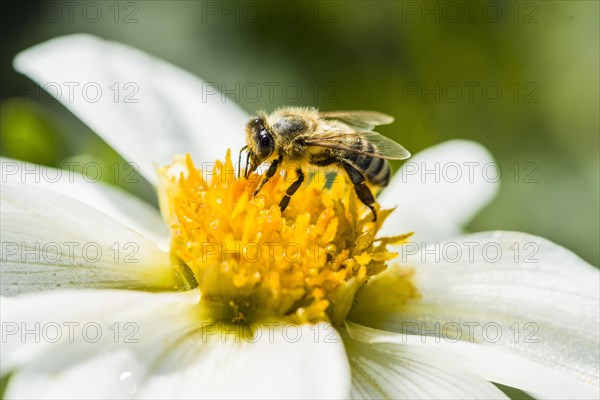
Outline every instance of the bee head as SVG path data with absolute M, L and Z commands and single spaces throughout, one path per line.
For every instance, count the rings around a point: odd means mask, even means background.
M 248 174 L 256 169 L 261 163 L 269 158 L 273 153 L 275 148 L 275 144 L 271 133 L 266 129 L 264 121 L 262 118 L 258 117 L 253 119 L 246 124 L 246 140 L 248 148 L 248 155 L 250 163 Z

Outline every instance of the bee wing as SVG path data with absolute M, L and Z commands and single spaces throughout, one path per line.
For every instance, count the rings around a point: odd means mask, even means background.
M 386 114 L 374 111 L 352 110 L 348 110 L 346 111 L 336 111 L 320 112 L 319 116 L 324 119 L 331 119 L 339 121 L 358 131 L 371 131 L 375 126 L 389 124 L 393 122 L 394 118 Z
M 321 134 L 314 134 L 304 139 L 307 146 L 315 146 L 347 151 L 369 157 L 394 160 L 404 160 L 411 156 L 410 152 L 401 145 L 393 140 L 373 131 L 364 131 L 360 132 L 347 133 L 337 132 Z M 358 149 L 348 142 L 348 138 L 359 137 L 366 138 L 373 146 L 374 150 L 364 149 Z

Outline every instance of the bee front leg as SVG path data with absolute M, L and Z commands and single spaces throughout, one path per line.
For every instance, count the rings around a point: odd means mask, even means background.
M 304 179 L 304 173 L 299 167 L 296 171 L 297 175 L 297 180 L 292 183 L 286 190 L 286 195 L 282 199 L 279 204 L 281 212 L 285 210 L 290 201 L 291 197 L 298 189 L 301 185 Z
M 346 172 L 351 181 L 354 185 L 355 191 L 360 201 L 368 207 L 369 207 L 373 214 L 373 222 L 377 221 L 377 214 L 374 206 L 375 200 L 370 190 L 365 183 L 366 179 L 360 171 L 350 163 L 343 160 L 339 162 Z
M 272 162 L 269 167 L 267 171 L 265 176 L 255 191 L 254 190 L 253 196 L 256 196 L 267 182 L 268 180 L 274 176 L 279 166 L 279 165 L 282 161 L 283 156 L 280 156 Z

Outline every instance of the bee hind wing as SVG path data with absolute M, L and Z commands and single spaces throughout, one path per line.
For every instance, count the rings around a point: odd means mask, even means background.
M 319 116 L 324 119 L 328 119 L 337 120 L 349 126 L 358 130 L 370 130 L 379 125 L 391 124 L 395 120 L 392 116 L 379 112 L 374 111 L 354 110 L 348 110 L 346 111 L 332 111 L 320 112 Z

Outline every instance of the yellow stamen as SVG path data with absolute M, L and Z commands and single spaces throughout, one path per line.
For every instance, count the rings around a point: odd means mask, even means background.
M 341 324 L 352 305 L 356 291 L 371 277 L 386 269 L 386 263 L 397 255 L 386 250 L 387 244 L 406 240 L 410 235 L 375 240 L 377 231 L 391 210 L 380 210 L 378 222 L 371 222 L 372 214 L 354 197 L 353 186 L 340 176 L 326 185 L 325 175 L 319 170 L 311 171 L 283 214 L 277 205 L 295 178 L 294 173 L 277 175 L 265 185 L 256 197 L 251 196 L 262 177 L 255 173 L 247 179 L 237 179 L 229 151 L 224 162 L 219 161 L 200 170 L 195 167 L 190 156 L 177 158 L 172 165 L 161 169 L 160 201 L 162 212 L 172 229 L 171 254 L 177 265 L 191 270 L 202 294 L 204 304 L 217 304 L 219 309 L 229 308 L 228 318 L 234 321 L 253 321 L 268 318 L 285 318 L 295 323 L 325 321 Z

